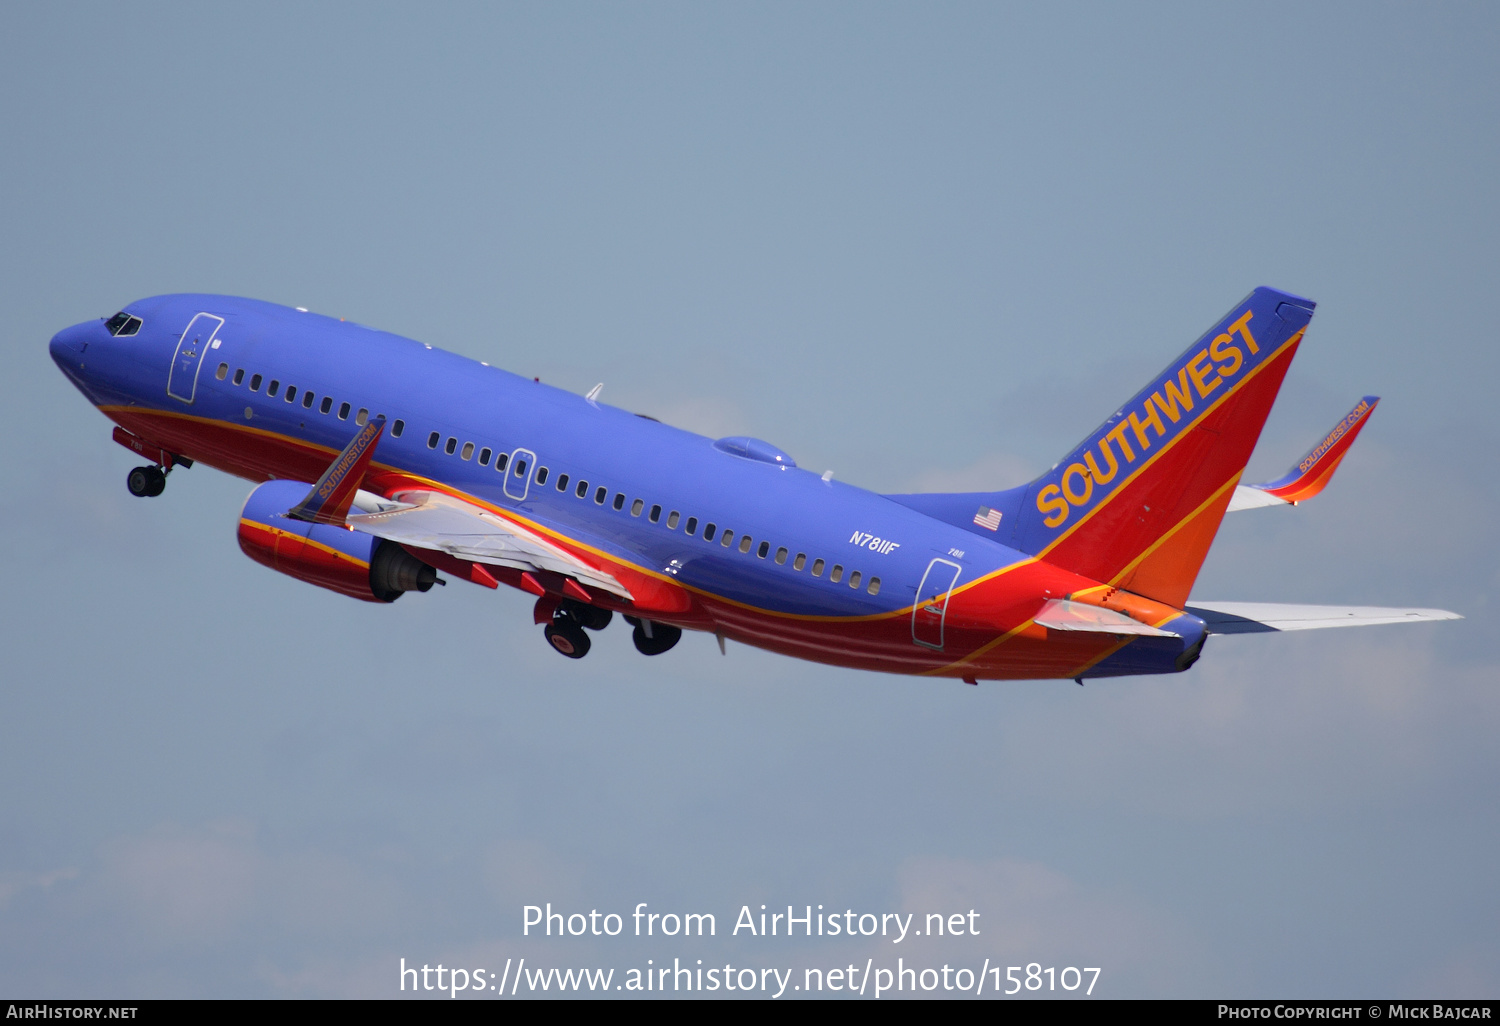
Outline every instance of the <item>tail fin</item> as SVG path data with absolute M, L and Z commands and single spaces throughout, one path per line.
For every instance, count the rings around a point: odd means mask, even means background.
M 1255 290 L 1050 471 L 1028 486 L 1016 508 L 1011 543 L 1021 550 L 1094 579 L 1182 608 L 1313 313 L 1314 302 L 1267 288 Z

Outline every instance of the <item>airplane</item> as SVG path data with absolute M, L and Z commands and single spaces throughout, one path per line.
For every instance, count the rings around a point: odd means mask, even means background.
M 439 573 L 494 589 L 504 585 L 535 595 L 533 618 L 557 653 L 579 659 L 618 612 L 643 655 L 664 654 L 687 629 L 824 664 L 959 680 L 1085 679 L 1187 671 L 1199 658 L 1207 636 L 1461 618 L 1444 610 L 1195 601 L 1189 594 L 1225 513 L 1253 507 L 1296 505 L 1323 490 L 1380 400 L 1366 396 L 1281 479 L 1251 486 L 1239 481 L 1315 309 L 1312 300 L 1258 287 L 1047 472 L 1019 488 L 973 493 L 879 494 L 803 469 L 781 448 L 751 436 L 710 439 L 598 401 L 602 385 L 581 396 L 409 339 L 310 311 L 250 299 L 196 294 L 160 295 L 58 332 L 49 351 L 64 375 L 115 425 L 112 437 L 147 461 L 127 475 L 132 495 L 160 496 L 170 473 L 201 463 L 257 482 L 239 517 L 238 541 L 249 558 L 293 578 L 378 605 L 446 583 Z

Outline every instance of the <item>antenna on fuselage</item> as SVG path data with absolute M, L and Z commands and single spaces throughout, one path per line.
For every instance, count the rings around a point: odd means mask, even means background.
M 600 382 L 587 392 L 585 396 L 586 400 L 592 403 L 597 399 L 603 388 L 603 383 Z

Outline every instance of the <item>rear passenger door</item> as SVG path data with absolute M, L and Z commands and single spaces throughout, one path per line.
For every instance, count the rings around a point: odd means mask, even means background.
M 942 558 L 935 558 L 930 563 L 918 588 L 912 623 L 912 636 L 915 644 L 939 650 L 944 648 L 944 628 L 947 604 L 961 567 L 957 564 Z

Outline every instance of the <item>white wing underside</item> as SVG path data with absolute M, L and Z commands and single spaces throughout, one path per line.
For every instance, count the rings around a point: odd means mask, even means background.
M 1233 512 L 1241 510 L 1269 506 L 1288 506 L 1293 504 L 1261 489 L 1251 486 L 1237 485 L 1235 489 L 1226 512 Z
M 1254 633 L 1461 619 L 1460 615 L 1449 611 L 1433 609 L 1309 605 L 1239 602 L 1201 602 L 1194 600 L 1187 606 L 1186 611 L 1204 620 L 1212 634 Z
M 1046 603 L 1034 618 L 1034 622 L 1050 629 L 1062 631 L 1169 637 L 1180 637 L 1180 635 L 1142 623 L 1121 612 L 1064 599 L 1052 599 Z
M 402 492 L 388 499 L 360 490 L 346 519 L 352 529 L 401 544 L 439 551 L 470 562 L 529 571 L 543 571 L 561 574 L 627 600 L 634 598 L 612 575 L 593 567 L 536 534 L 472 504 L 436 492 Z

